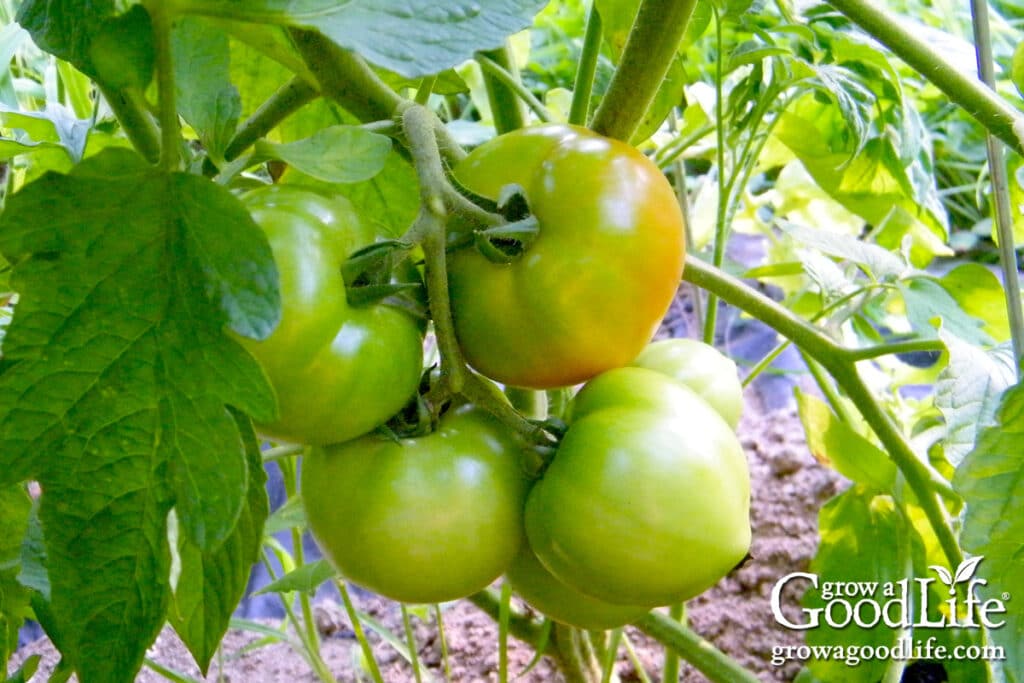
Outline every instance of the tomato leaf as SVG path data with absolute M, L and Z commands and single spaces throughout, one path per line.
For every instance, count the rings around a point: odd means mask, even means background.
M 848 479 L 880 492 L 891 492 L 895 483 L 896 468 L 887 454 L 849 426 L 838 419 L 821 399 L 797 389 L 796 393 L 799 415 L 805 431 L 808 446 L 813 456 L 824 465 L 832 467 Z
M 1003 392 L 1015 382 L 1016 374 L 1012 350 L 1008 343 L 988 350 L 967 343 L 945 330 L 940 330 L 939 334 L 949 353 L 949 365 L 940 373 L 935 389 L 935 404 L 946 421 L 946 436 L 943 442 L 945 456 L 954 467 L 959 466 L 967 454 L 974 449 L 977 436 L 986 428 L 995 424 L 996 411 Z
M 890 496 L 874 494 L 864 487 L 856 486 L 830 500 L 819 512 L 820 546 L 809 570 L 820 577 L 819 587 L 826 582 L 895 582 L 904 578 L 907 568 L 911 566 L 913 547 L 919 546 L 914 529 Z M 883 623 L 874 628 L 832 628 L 823 622 L 821 627 L 806 631 L 806 640 L 809 647 L 842 645 L 846 648 L 869 646 L 894 646 L 902 632 Z M 842 660 L 817 659 L 809 662 L 809 667 L 815 676 L 824 681 L 848 680 L 849 666 Z M 857 668 L 857 680 L 880 680 L 888 664 L 886 660 L 863 660 Z M 820 590 L 809 588 L 801 601 L 805 608 L 824 608 L 828 602 L 821 598 Z M 881 597 L 880 589 L 875 596 Z
M 73 112 L 59 103 L 48 103 L 43 111 L 33 112 L 22 112 L 11 110 L 0 104 L 0 119 L 5 127 L 22 132 L 13 139 L 4 140 L 0 151 L 5 159 L 29 150 L 34 147 L 63 149 L 71 160 L 78 161 L 83 156 L 90 125 L 89 121 L 76 118 Z
M 90 56 L 90 48 L 93 37 L 99 32 L 106 18 L 115 14 L 115 0 L 27 0 L 20 5 L 15 20 L 32 35 L 33 40 L 39 48 L 73 64 L 88 76 L 93 77 L 97 75 Z
M 324 559 L 307 563 L 288 573 L 259 590 L 256 594 L 275 593 L 284 593 L 296 591 L 312 594 L 324 582 L 339 575 L 337 570 Z
M 159 173 L 125 150 L 107 150 L 81 164 L 71 175 L 47 174 L 9 199 L 0 221 L 0 251 L 14 266 L 10 284 L 20 297 L 4 343 L 4 364 L 0 370 L 0 482 L 38 478 L 43 488 L 40 510 L 50 579 L 53 621 L 60 629 L 62 652 L 84 680 L 130 681 L 164 620 L 169 593 L 168 513 L 174 505 L 184 533 L 199 547 L 212 550 L 231 534 L 241 513 L 248 482 L 242 436 L 226 406 L 233 405 L 258 418 L 272 419 L 275 399 L 265 377 L 251 357 L 222 333 L 226 325 L 255 337 L 270 332 L 279 310 L 276 272 L 266 240 L 240 203 L 225 190 L 200 176 Z
M 301 172 L 319 180 L 331 183 L 356 183 L 373 179 L 384 167 L 392 148 L 390 138 L 366 130 L 357 126 L 338 125 L 325 128 L 305 139 L 287 143 L 273 143 L 263 140 L 257 142 L 255 149 L 257 155 L 286 162 Z
M 266 477 L 258 442 L 250 424 L 243 416 L 235 416 L 245 442 L 249 480 L 246 501 L 237 524 L 223 544 L 213 550 L 203 551 L 185 535 L 179 535 L 178 543 L 181 571 L 174 589 L 169 620 L 205 674 L 211 660 L 227 630 L 231 616 L 242 597 L 248 584 L 251 567 L 259 559 L 264 523 L 269 513 L 269 504 L 265 487 Z
M 198 134 L 207 152 L 215 161 L 222 158 L 223 152 L 234 133 L 241 114 L 241 98 L 237 89 L 230 82 L 230 50 L 228 38 L 222 29 L 197 17 L 182 17 L 175 24 L 171 35 L 176 89 L 176 100 L 179 112 Z
M 357 52 L 369 61 L 406 78 L 415 78 L 435 74 L 471 58 L 477 50 L 496 48 L 506 37 L 529 26 L 534 15 L 546 4 L 546 0 L 461 0 L 455 3 L 438 3 L 425 0 L 353 0 L 343 3 L 327 0 L 259 0 L 242 3 L 231 0 L 208 0 L 202 3 L 205 11 L 239 20 L 261 23 L 283 23 L 317 30 L 342 47 Z
M 988 584 L 977 589 L 983 600 L 992 598 L 1003 599 L 1006 593 L 1014 601 L 1024 594 L 1024 517 L 1018 513 L 1024 508 L 1024 385 L 1018 384 L 1005 393 L 998 412 L 997 424 L 988 427 L 979 434 L 977 447 L 966 456 L 954 475 L 953 484 L 966 503 L 961 543 L 966 551 L 986 558 L 978 567 L 978 577 L 987 580 Z M 992 642 L 1005 648 L 1004 670 L 1009 680 L 1016 683 L 1024 680 L 1024 612 L 1012 606 L 1004 616 L 1007 624 L 1000 628 L 990 630 L 988 634 Z
M 937 336 L 936 328 L 940 322 L 947 331 L 965 341 L 977 345 L 991 345 L 992 340 L 982 328 L 981 322 L 965 313 L 957 303 L 935 279 L 929 276 L 919 276 L 906 279 L 897 283 L 897 287 L 902 294 L 905 303 L 907 319 L 914 331 L 923 337 L 933 338 Z

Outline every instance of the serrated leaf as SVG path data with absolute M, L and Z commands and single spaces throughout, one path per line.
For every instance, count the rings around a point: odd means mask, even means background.
M 219 160 L 236 129 L 242 106 L 241 97 L 230 79 L 230 48 L 227 35 L 222 29 L 199 17 L 183 17 L 175 22 L 172 33 L 172 44 L 176 90 L 176 102 L 181 115 L 199 135 L 204 147 L 213 159 Z
M 886 453 L 837 418 L 821 399 L 797 389 L 795 393 L 800 418 L 804 428 L 809 449 L 818 461 L 833 468 L 849 479 L 879 492 L 890 492 L 895 484 L 896 467 Z
M 97 75 L 91 61 L 89 52 L 92 38 L 100 29 L 105 19 L 115 14 L 115 0 L 25 0 L 19 7 L 15 20 L 31 34 L 36 45 L 47 52 L 73 64 L 92 78 Z
M 163 623 L 169 593 L 166 518 L 173 504 L 187 536 L 201 548 L 215 548 L 232 532 L 242 507 L 248 480 L 241 434 L 226 406 L 234 405 L 261 419 L 273 418 L 273 393 L 257 363 L 222 333 L 228 323 L 245 331 L 270 330 L 278 313 L 276 272 L 265 238 L 241 204 L 226 190 L 199 176 L 157 173 L 131 152 L 107 150 L 81 164 L 72 175 L 48 174 L 9 199 L 0 221 L 0 250 L 14 266 L 11 285 L 20 294 L 17 310 L 4 342 L 5 368 L 0 377 L 0 478 L 7 482 L 38 478 L 43 488 L 40 510 L 50 580 L 52 616 L 62 639 L 62 652 L 84 680 L 129 681 L 141 665 L 143 654 Z
M 834 581 L 853 582 L 895 582 L 903 579 L 912 562 L 911 554 L 916 542 L 914 530 L 891 497 L 875 494 L 860 486 L 855 486 L 826 503 L 819 514 L 820 545 L 809 570 L 818 575 L 821 583 Z M 832 629 L 825 625 L 805 632 L 808 646 L 876 647 L 881 646 L 893 647 L 902 633 L 882 623 L 873 629 L 859 628 Z M 816 659 L 808 663 L 809 668 L 821 680 L 836 683 L 843 681 L 880 681 L 888 664 L 885 660 L 864 660 L 853 670 L 842 660 Z M 809 589 L 801 602 L 806 608 L 820 608 L 826 605 L 819 591 Z
M 337 570 L 323 559 L 304 564 L 259 590 L 256 594 L 275 593 L 284 593 L 297 591 L 311 594 L 324 582 L 338 575 Z
M 940 284 L 931 276 L 917 276 L 898 282 L 897 287 L 903 296 L 908 321 L 915 332 L 923 337 L 936 338 L 939 324 L 951 334 L 971 344 L 988 346 L 992 344 L 992 340 L 984 331 L 980 322 L 966 314 Z
M 940 374 L 935 387 L 935 404 L 946 421 L 946 434 L 943 444 L 944 455 L 954 467 L 959 466 L 963 459 L 975 446 L 977 436 L 987 427 L 995 424 L 996 412 L 1003 392 L 1017 380 L 1012 348 L 1007 344 L 991 349 L 984 349 L 965 342 L 944 330 L 938 333 L 949 353 L 949 362 Z
M 790 49 L 755 41 L 745 41 L 736 47 L 729 55 L 725 71 L 728 73 L 742 66 L 753 64 L 774 56 L 787 56 L 791 54 Z
M 12 110 L 0 104 L 0 116 L 4 127 L 24 131 L 29 139 L 19 138 L 14 140 L 25 145 L 32 145 L 40 143 L 54 143 L 65 150 L 71 160 L 77 161 L 82 158 L 91 124 L 88 120 L 78 119 L 71 110 L 58 103 L 48 102 L 43 111 L 27 112 Z
M 984 331 L 998 342 L 1004 342 L 1010 339 L 1008 316 L 1003 287 L 996 275 L 983 265 L 976 263 L 965 263 L 952 269 L 938 280 L 939 284 L 950 294 L 964 312 L 982 322 Z
M 338 125 L 322 129 L 305 139 L 287 143 L 258 142 L 255 149 L 258 155 L 287 162 L 301 172 L 318 180 L 330 183 L 355 183 L 370 180 L 382 170 L 391 151 L 391 141 L 389 137 L 370 132 L 357 126 Z
M 953 486 L 966 502 L 961 543 L 965 550 L 986 560 L 978 567 L 978 577 L 989 582 L 977 589 L 982 599 L 1001 598 L 1007 593 L 1013 602 L 1024 596 L 1024 516 L 1019 513 L 1024 509 L 1024 385 L 1017 384 L 1005 393 L 998 412 L 997 424 L 987 428 L 980 434 L 976 448 L 966 456 L 954 475 Z M 1005 648 L 1004 672 L 1012 683 L 1024 682 L 1024 611 L 1012 605 L 1005 615 L 1006 625 L 988 632 L 992 642 Z
M 317 30 L 342 47 L 358 53 L 370 62 L 407 78 L 417 78 L 437 73 L 468 60 L 478 51 L 497 47 L 510 35 L 528 27 L 536 13 L 546 4 L 546 0 L 460 0 L 456 2 L 438 3 L 425 0 L 351 0 L 342 4 L 331 0 L 251 0 L 243 4 L 229 0 L 209 0 L 196 5 L 204 11 L 238 20 L 289 25 Z
M 268 514 L 269 504 L 265 487 L 266 478 L 258 443 L 250 425 L 244 416 L 236 416 L 246 447 L 249 481 L 245 505 L 234 529 L 222 545 L 211 551 L 203 551 L 183 535 L 179 537 L 178 551 L 181 563 L 181 570 L 173 594 L 169 620 L 205 674 L 212 658 L 229 626 L 231 616 L 245 592 L 253 563 L 258 561 L 262 542 L 263 526 Z
M 287 530 L 294 529 L 304 530 L 306 526 L 305 512 L 300 498 L 296 496 L 289 499 L 270 515 L 264 528 L 264 533 L 268 536 Z

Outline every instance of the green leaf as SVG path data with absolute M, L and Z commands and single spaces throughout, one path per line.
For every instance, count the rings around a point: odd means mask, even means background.
M 935 389 L 935 404 L 946 420 L 946 434 L 943 444 L 945 456 L 954 467 L 959 466 L 966 454 L 974 449 L 977 435 L 995 423 L 996 411 L 1004 391 L 1016 381 L 1016 371 L 1012 349 L 1008 343 L 991 349 L 984 349 L 965 342 L 944 330 L 938 333 L 949 353 L 949 365 L 940 373 Z
M 950 333 L 967 342 L 981 346 L 992 345 L 992 339 L 985 333 L 980 322 L 963 311 L 936 279 L 929 276 L 917 276 L 898 282 L 897 286 L 904 299 L 907 318 L 915 332 L 924 337 L 933 338 L 937 336 L 936 328 L 940 322 Z
M 21 551 L 22 541 L 27 531 L 31 502 L 23 485 L 15 484 L 0 488 L 0 667 L 5 666 L 10 655 L 17 647 L 19 630 L 28 612 L 29 593 L 17 580 L 21 562 Z
M 142 5 L 134 5 L 124 14 L 108 19 L 98 30 L 90 44 L 89 53 L 98 81 L 116 90 L 131 88 L 144 91 L 152 79 L 153 71 L 156 60 L 152 24 L 149 14 Z
M 887 454 L 849 426 L 838 419 L 825 402 L 796 388 L 795 392 L 799 414 L 811 453 L 822 464 L 832 467 L 845 477 L 878 492 L 886 493 L 892 491 L 897 469 Z
M 198 17 L 183 17 L 176 22 L 172 32 L 172 46 L 175 76 L 177 105 L 181 115 L 198 134 L 206 150 L 215 161 L 222 159 L 224 150 L 235 132 L 242 108 L 242 102 L 238 91 L 231 83 L 230 63 L 231 55 L 228 37 L 222 29 Z
M 820 546 L 809 570 L 820 577 L 819 587 L 826 582 L 895 582 L 905 578 L 908 568 L 912 566 L 915 532 L 891 497 L 875 494 L 861 486 L 856 486 L 830 500 L 819 512 Z M 808 646 L 841 646 L 845 648 L 862 647 L 894 646 L 901 632 L 882 623 L 871 629 L 852 626 L 844 629 L 833 629 L 826 625 L 806 631 L 806 639 Z M 855 683 L 881 680 L 888 664 L 887 660 L 865 660 L 853 669 L 842 660 L 814 659 L 808 665 L 815 677 L 830 683 Z M 805 608 L 824 608 L 827 602 L 822 599 L 820 590 L 809 588 L 801 601 Z
M 965 263 L 953 269 L 937 281 L 966 314 L 982 322 L 983 331 L 998 342 L 1010 340 L 1010 331 L 1003 287 L 996 275 L 984 266 L 976 263 Z
M 284 593 L 296 591 L 312 594 L 324 582 L 338 575 L 337 571 L 326 561 L 321 559 L 310 563 L 304 564 L 261 589 L 256 594 L 273 593 Z
M 814 248 L 828 255 L 848 260 L 862 267 L 877 280 L 895 279 L 908 270 L 908 264 L 897 255 L 888 250 L 873 244 L 865 242 L 848 235 L 832 232 L 827 229 L 814 229 L 805 227 L 786 221 L 780 221 L 779 225 L 788 234 L 801 243 Z
M 357 126 L 336 125 L 320 130 L 308 138 L 293 142 L 277 144 L 260 140 L 256 145 L 256 154 L 286 162 L 305 174 L 327 183 L 357 183 L 371 179 L 382 170 L 391 151 L 391 141 L 388 137 L 368 131 Z
M 1019 42 L 1014 52 L 1011 67 L 1011 78 L 1019 93 L 1024 97 L 1024 42 Z
M 953 481 L 954 488 L 964 499 L 966 506 L 961 542 L 966 551 L 986 558 L 979 567 L 978 577 L 988 581 L 988 585 L 977 588 L 983 599 L 1002 598 L 1007 593 L 1013 602 L 1024 596 L 1024 517 L 1018 512 L 1024 508 L 1024 385 L 1018 384 L 1005 393 L 998 412 L 997 425 L 986 428 L 978 437 L 977 447 L 967 455 L 956 471 Z M 1024 679 L 1024 611 L 1011 603 L 1005 617 L 1007 622 L 1003 627 L 989 630 L 990 641 L 1005 648 L 1006 657 L 1004 668 L 1009 680 L 1018 683 Z
M 169 593 L 166 518 L 173 505 L 186 536 L 203 549 L 214 549 L 231 533 L 241 512 L 248 483 L 242 436 L 227 406 L 232 405 L 266 421 L 274 415 L 273 393 L 257 363 L 222 332 L 228 324 L 240 331 L 266 333 L 274 326 L 279 309 L 276 272 L 266 239 L 240 203 L 224 189 L 199 176 L 158 173 L 133 154 L 112 148 L 84 162 L 70 175 L 48 174 L 9 199 L 0 221 L 0 251 L 14 266 L 11 285 L 21 296 L 4 344 L 5 365 L 0 376 L 0 479 L 7 482 L 38 478 L 44 488 L 40 509 L 50 582 L 52 616 L 62 639 L 62 652 L 84 680 L 129 681 L 164 620 Z
M 31 34 L 35 44 L 43 50 L 73 64 L 90 77 L 98 76 L 90 58 L 90 47 L 93 37 L 100 31 L 105 19 L 115 14 L 115 0 L 26 0 L 20 5 L 15 20 Z
M 32 679 L 36 672 L 41 659 L 41 655 L 35 654 L 27 658 L 19 669 L 5 678 L 5 683 L 28 683 Z
M 242 21 L 284 24 L 317 30 L 342 47 L 358 53 L 370 62 L 407 78 L 417 78 L 437 73 L 471 58 L 476 51 L 498 47 L 510 35 L 528 27 L 534 15 L 546 4 L 546 0 L 459 0 L 447 3 L 438 3 L 425 0 L 351 0 L 342 4 L 331 0 L 253 0 L 244 4 L 231 0 L 194 0 L 204 11 Z
M 23 112 L 9 109 L 0 104 L 0 118 L 5 128 L 24 132 L 4 142 L 11 148 L 2 152 L 11 156 L 28 150 L 10 146 L 12 141 L 23 147 L 62 148 L 71 160 L 79 161 L 83 156 L 91 124 L 88 120 L 78 119 L 72 112 L 60 103 L 47 103 L 45 110 L 34 112 Z
M 205 674 L 212 658 L 229 626 L 231 616 L 245 592 L 253 563 L 258 561 L 262 543 L 263 525 L 270 509 L 265 487 L 266 479 L 258 442 L 247 419 L 236 414 L 236 420 L 243 435 L 246 446 L 249 480 L 246 501 L 237 524 L 224 543 L 215 549 L 204 551 L 183 535 L 179 536 L 178 547 L 181 569 L 173 594 L 169 620 Z

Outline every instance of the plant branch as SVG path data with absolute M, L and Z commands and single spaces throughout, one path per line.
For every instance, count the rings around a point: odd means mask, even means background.
M 934 84 L 983 126 L 1017 152 L 1024 154 L 1024 143 L 1020 132 L 1024 132 L 1024 117 L 991 89 L 971 76 L 963 66 L 950 63 L 935 49 L 922 40 L 918 35 L 903 26 L 900 20 L 869 0 L 828 0 L 831 5 L 884 45 L 925 78 Z
M 491 98 L 491 107 L 496 129 L 499 134 L 525 126 L 525 119 L 519 106 L 519 100 L 524 101 L 542 122 L 549 122 L 553 119 L 545 106 L 515 76 L 500 63 L 487 56 L 488 53 L 480 53 L 476 57 L 489 83 L 495 83 L 487 89 Z M 515 103 L 514 111 L 519 113 L 511 115 L 501 107 L 509 107 L 508 100 Z M 510 97 L 497 97 L 497 92 L 508 93 Z M 518 123 L 517 127 L 508 127 L 513 123 Z
M 510 609 L 508 625 L 508 633 L 517 639 L 535 648 L 542 641 L 544 634 L 544 628 L 542 623 L 515 609 Z M 501 602 L 499 591 L 489 588 L 469 596 L 467 599 L 497 623 L 500 617 Z
M 224 155 L 227 161 L 232 161 L 257 140 L 265 135 L 290 115 L 317 96 L 318 92 L 315 86 L 296 76 L 282 86 L 263 103 L 239 128 L 225 150 Z
M 757 683 L 758 679 L 752 674 L 686 626 L 661 613 L 651 612 L 636 624 L 637 628 L 680 655 L 706 676 L 714 683 Z
M 905 478 L 918 500 L 951 566 L 959 566 L 962 555 L 946 514 L 936 494 L 928 467 L 918 458 L 900 430 L 882 409 L 871 390 L 864 384 L 848 351 L 813 326 L 762 294 L 751 289 L 735 278 L 688 255 L 683 278 L 712 292 L 725 301 L 751 314 L 789 339 L 825 368 L 853 401 Z
M 599 60 L 603 29 L 603 23 L 595 1 L 592 0 L 588 15 L 584 40 L 573 88 L 573 94 L 568 121 L 571 124 L 585 126 L 589 117 L 590 102 L 597 65 Z
M 134 148 L 149 162 L 155 164 L 160 161 L 160 132 L 144 105 L 141 94 L 134 90 L 128 89 L 122 90 L 112 89 L 97 82 L 97 86 L 110 107 Z
M 521 83 L 512 53 L 507 44 L 498 49 L 477 53 L 476 58 L 483 71 L 483 78 L 487 93 L 496 130 L 499 135 L 525 126 L 526 118 L 519 100 L 520 98 L 532 108 L 540 104 L 538 116 L 543 117 L 546 113 L 543 107 Z
M 1004 275 L 1006 299 L 1017 377 L 1020 378 L 1020 362 L 1024 353 L 1024 324 L 1013 229 L 1013 216 L 1010 200 L 1006 164 L 1002 147 L 990 131 L 986 136 L 987 154 L 995 206 L 995 222 L 998 236 L 1001 267 Z M 972 20 L 979 74 L 986 85 L 993 89 L 995 82 L 987 4 L 984 0 L 971 0 Z
M 591 124 L 592 129 L 605 136 L 629 141 L 650 107 L 668 71 L 689 21 L 697 0 L 642 0 L 616 72 Z
M 176 103 L 176 87 L 171 44 L 170 40 L 171 24 L 170 10 L 165 3 L 150 0 L 144 4 L 152 19 L 156 62 L 159 119 L 161 135 L 161 148 L 160 165 L 166 171 L 176 171 L 181 161 L 181 142 L 180 125 Z
M 290 33 L 296 46 L 310 70 L 318 80 L 321 93 L 339 104 L 363 122 L 372 122 L 392 118 L 412 102 L 400 96 L 377 76 L 367 63 L 354 53 L 344 50 L 317 32 L 291 28 Z M 466 155 L 439 119 L 433 116 L 432 123 L 436 142 L 447 164 L 453 167 Z
M 846 350 L 846 356 L 848 360 L 855 361 L 867 360 L 887 355 L 918 352 L 940 352 L 945 350 L 945 346 L 939 339 L 922 339 L 874 345 L 870 347 Z

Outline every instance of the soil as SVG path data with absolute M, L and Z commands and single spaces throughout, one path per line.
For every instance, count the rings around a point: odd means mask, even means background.
M 710 590 L 688 604 L 688 619 L 695 630 L 766 681 L 791 681 L 801 666 L 794 662 L 776 668 L 770 665 L 772 647 L 800 644 L 801 634 L 778 627 L 770 611 L 770 593 L 777 579 L 791 572 L 806 569 L 817 545 L 817 512 L 823 503 L 842 489 L 842 479 L 813 460 L 804 444 L 802 428 L 790 404 L 778 411 L 755 390 L 748 390 L 746 414 L 738 430 L 750 464 L 752 479 L 752 558 Z M 225 638 L 221 662 L 214 661 L 210 675 L 204 680 L 184 648 L 171 631 L 165 630 L 148 654 L 152 660 L 198 680 L 256 683 L 316 681 L 307 662 L 286 644 L 255 645 L 258 635 L 233 630 Z M 456 603 L 444 609 L 444 624 L 452 681 L 471 683 L 497 680 L 497 630 L 492 621 L 468 603 Z M 325 661 L 339 681 L 358 681 L 360 651 L 341 608 L 330 599 L 317 602 L 317 624 L 325 635 L 323 651 Z M 414 620 L 421 660 L 434 680 L 445 680 L 436 626 Z M 375 635 L 369 636 L 386 682 L 414 681 L 411 669 L 394 649 Z M 660 680 L 663 648 L 631 628 L 626 631 L 650 680 Z M 368 594 L 356 595 L 357 606 L 383 622 L 395 634 L 403 633 L 398 606 Z M 43 638 L 20 649 L 11 663 L 16 667 L 29 655 L 39 653 L 43 658 L 35 681 L 45 681 L 58 658 L 51 644 Z M 530 648 L 510 639 L 510 678 L 523 671 L 534 657 Z M 563 680 L 546 659 L 516 681 L 535 683 Z M 621 650 L 616 672 L 621 681 L 641 680 L 629 658 Z M 148 683 L 167 679 L 145 668 L 136 680 Z M 700 674 L 684 665 L 680 681 L 705 681 Z M 799 595 L 783 595 L 785 612 L 795 612 Z

